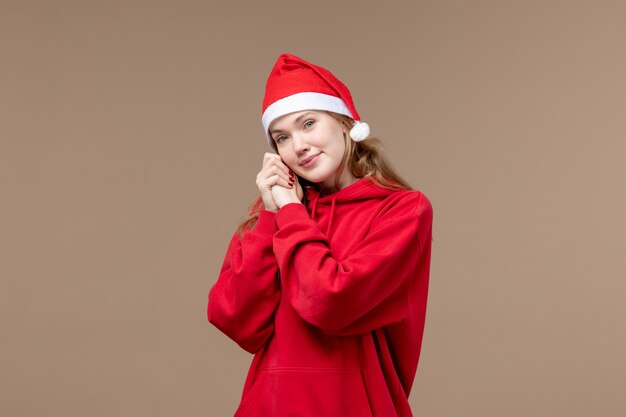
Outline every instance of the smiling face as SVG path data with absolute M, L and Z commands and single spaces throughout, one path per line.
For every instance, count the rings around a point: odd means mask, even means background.
M 330 192 L 335 191 L 335 178 L 339 178 L 340 189 L 358 180 L 347 170 L 339 171 L 345 150 L 345 138 L 346 130 L 340 122 L 325 111 L 306 110 L 288 114 L 274 120 L 269 127 L 269 132 L 284 163 L 299 176 L 311 182 L 317 183 L 322 189 Z

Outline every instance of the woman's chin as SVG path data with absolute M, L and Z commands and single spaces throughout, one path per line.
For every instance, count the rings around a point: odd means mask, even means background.
M 309 182 L 319 185 L 322 183 L 327 181 L 330 176 L 328 175 L 312 175 L 308 173 L 305 174 L 300 176 Z
M 328 182 L 331 177 L 333 177 L 334 172 L 330 172 L 332 170 L 322 164 L 318 164 L 317 166 L 311 169 L 305 171 L 299 174 L 299 176 L 310 182 L 314 183 L 319 185 L 324 182 Z

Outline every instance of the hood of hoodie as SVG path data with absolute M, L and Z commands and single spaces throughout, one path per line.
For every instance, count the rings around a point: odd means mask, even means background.
M 329 238 L 329 233 L 332 229 L 333 221 L 335 217 L 337 206 L 344 206 L 355 205 L 364 200 L 384 198 L 397 191 L 381 187 L 368 178 L 361 178 L 352 184 L 336 192 L 327 195 L 321 196 L 319 191 L 313 187 L 306 187 L 305 192 L 307 199 L 307 208 L 313 220 L 318 220 L 326 216 L 330 216 L 325 230 L 325 235 Z

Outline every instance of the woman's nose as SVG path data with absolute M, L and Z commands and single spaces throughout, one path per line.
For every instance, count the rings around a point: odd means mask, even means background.
M 292 138 L 292 142 L 294 150 L 297 154 L 302 153 L 309 149 L 309 146 L 307 141 L 305 135 L 297 133 L 295 134 L 294 134 Z

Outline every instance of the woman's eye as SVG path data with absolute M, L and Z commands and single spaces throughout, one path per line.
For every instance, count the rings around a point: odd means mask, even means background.
M 307 127 L 308 127 L 312 126 L 315 122 L 312 120 L 308 120 L 310 121 L 305 122 L 304 126 Z
M 276 143 L 279 143 L 283 141 L 281 140 L 288 138 L 284 135 L 282 135 L 280 136 L 275 139 Z

